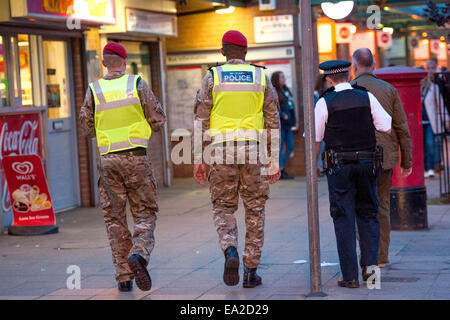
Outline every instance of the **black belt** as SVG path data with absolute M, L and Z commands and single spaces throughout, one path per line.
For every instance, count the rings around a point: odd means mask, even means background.
M 109 153 L 110 154 L 127 155 L 145 156 L 146 154 L 146 148 L 139 147 L 137 148 L 131 149 Z
M 225 147 L 230 146 L 234 146 L 234 147 L 246 145 L 258 145 L 259 143 L 259 142 L 255 140 L 250 140 L 252 141 L 226 141 L 215 143 L 213 144 L 216 146 L 221 146 Z
M 338 160 L 349 160 L 353 161 L 362 160 L 374 159 L 375 153 L 376 152 L 359 151 L 361 152 L 358 151 L 354 152 L 340 152 L 336 153 L 336 156 Z

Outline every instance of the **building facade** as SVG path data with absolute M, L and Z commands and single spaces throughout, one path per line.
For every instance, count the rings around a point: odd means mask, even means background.
M 0 123 L 1 148 L 0 156 L 27 154 L 38 154 L 43 161 L 54 209 L 58 212 L 79 206 L 95 206 L 98 198 L 97 193 L 96 148 L 95 139 L 86 139 L 79 128 L 78 115 L 89 83 L 103 76 L 106 72 L 101 64 L 101 50 L 108 41 L 119 41 L 126 47 L 129 55 L 127 72 L 141 75 L 150 85 L 156 96 L 165 106 L 165 38 L 177 35 L 175 3 L 171 1 L 106 0 L 101 2 L 90 0 L 37 1 L 29 0 L 2 0 L 0 4 Z M 151 158 L 159 185 L 171 185 L 171 174 L 168 156 L 167 134 L 163 131 L 153 134 L 150 142 Z M 12 218 L 9 196 L 4 174 L 0 171 L 1 184 L 0 189 L 1 199 L 1 230 L 10 225 Z
M 277 1 L 275 7 L 265 11 L 256 0 L 246 1 L 243 7 L 235 7 L 233 12 L 222 14 L 210 9 L 205 9 L 200 6 L 200 1 L 187 1 L 187 6 L 177 5 L 178 19 L 178 38 L 167 39 L 167 66 L 168 108 L 170 121 L 169 131 L 172 136 L 172 146 L 184 139 L 191 139 L 194 102 L 197 90 L 201 87 L 201 82 L 209 67 L 225 62 L 225 58 L 220 54 L 221 40 L 224 33 L 231 29 L 241 31 L 246 37 L 248 41 L 247 62 L 265 66 L 269 76 L 275 71 L 283 71 L 287 79 L 287 84 L 293 93 L 296 108 L 297 122 L 295 129 L 295 149 L 287 167 L 289 173 L 299 176 L 305 175 L 303 127 L 302 91 L 301 80 L 301 49 L 299 45 L 299 10 L 296 1 Z M 192 176 L 192 165 L 174 165 L 174 177 L 187 177 Z M 199 6 L 198 10 L 193 10 L 195 3 Z

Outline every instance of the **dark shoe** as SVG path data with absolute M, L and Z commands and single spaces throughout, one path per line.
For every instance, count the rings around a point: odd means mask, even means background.
M 339 287 L 354 288 L 359 288 L 359 281 L 356 279 L 349 281 L 347 281 L 343 279 L 339 279 L 337 283 Z
M 133 287 L 133 282 L 130 280 L 126 281 L 120 282 L 118 284 L 118 290 L 121 292 L 128 292 L 132 291 Z
M 238 284 L 239 282 L 239 257 L 236 248 L 232 246 L 231 246 L 226 249 L 224 253 L 225 255 L 225 263 L 223 277 L 224 283 L 229 286 L 233 286 Z
M 368 273 L 367 270 L 367 266 L 361 266 L 362 270 L 362 277 L 363 281 L 367 281 L 372 274 L 375 274 L 375 270 L 372 271 L 372 273 Z
M 253 288 L 257 286 L 262 284 L 262 280 L 261 277 L 256 274 L 256 272 L 257 268 L 250 268 L 244 267 L 244 274 L 243 287 L 246 288 Z
M 132 254 L 128 259 L 128 263 L 133 273 L 136 284 L 140 290 L 145 291 L 150 291 L 152 284 L 151 279 L 146 267 L 146 263 L 145 259 L 138 254 Z
M 281 170 L 281 174 L 280 179 L 285 179 L 287 180 L 294 179 L 294 177 L 288 174 L 285 170 Z

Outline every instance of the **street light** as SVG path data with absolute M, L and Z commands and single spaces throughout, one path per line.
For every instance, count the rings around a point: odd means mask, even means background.
M 235 8 L 234 6 L 230 6 L 228 7 L 223 9 L 219 9 L 215 11 L 218 14 L 226 14 L 234 12 Z
M 384 27 L 383 26 L 382 31 L 388 33 L 392 35 L 394 33 L 394 29 L 391 27 Z
M 354 7 L 354 1 L 340 1 L 336 3 L 330 2 L 325 2 L 321 3 L 321 8 L 324 14 L 328 17 L 334 20 L 340 20 L 345 18 L 350 15 Z

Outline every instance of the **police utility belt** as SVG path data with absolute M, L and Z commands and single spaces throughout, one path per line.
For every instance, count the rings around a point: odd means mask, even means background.
M 327 173 L 331 175 L 335 169 L 339 166 L 339 161 L 348 162 L 356 162 L 360 160 L 373 160 L 373 170 L 374 174 L 378 176 L 382 169 L 383 155 L 383 148 L 380 146 L 376 146 L 376 150 L 374 152 L 366 151 L 341 152 L 337 152 L 331 149 L 325 151 L 322 155 L 324 169 Z

